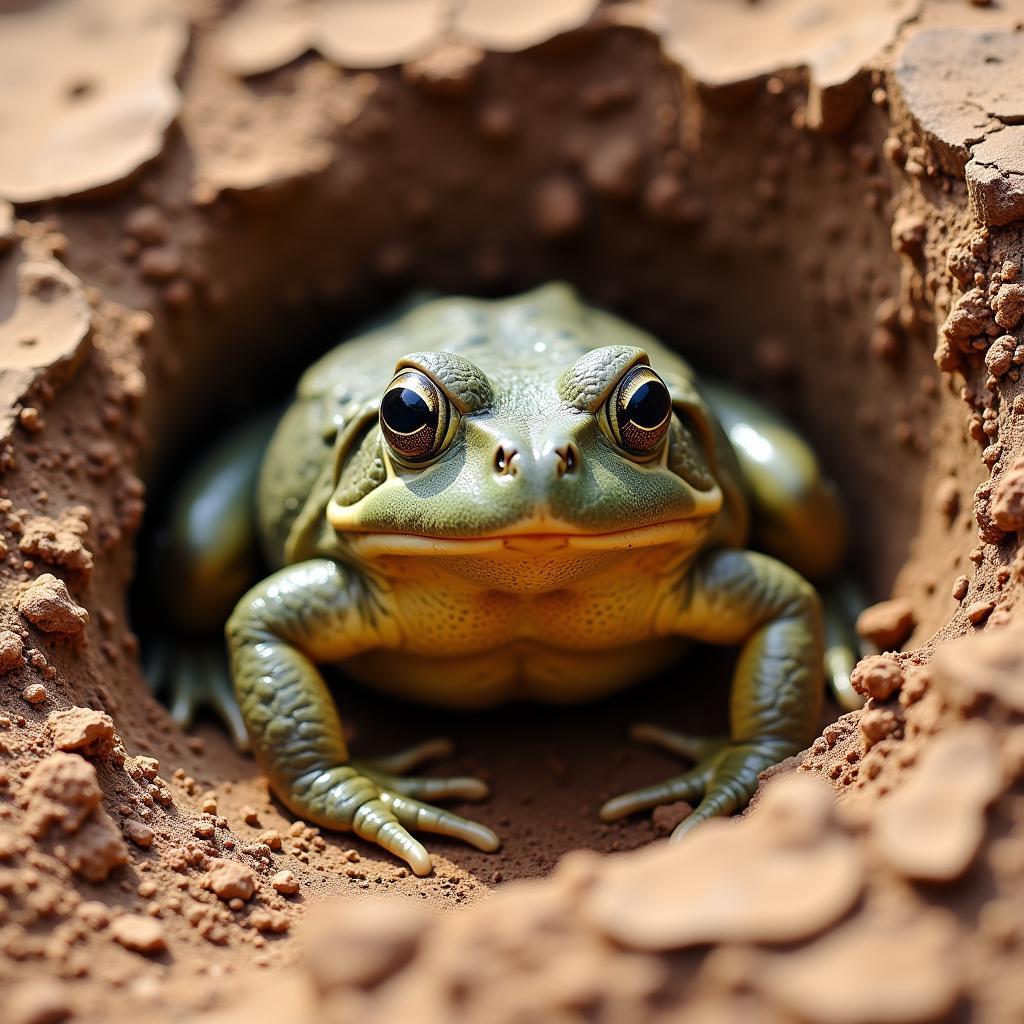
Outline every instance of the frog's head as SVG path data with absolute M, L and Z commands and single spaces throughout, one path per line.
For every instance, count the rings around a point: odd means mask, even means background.
M 441 344 L 400 357 L 390 380 L 381 381 L 380 399 L 350 426 L 338 447 L 337 484 L 327 509 L 328 521 L 358 558 L 380 555 L 463 556 L 466 563 L 504 563 L 493 571 L 501 578 L 518 562 L 517 587 L 529 565 L 601 561 L 600 555 L 666 543 L 693 549 L 701 547 L 723 507 L 723 490 L 716 475 L 716 435 L 709 412 L 680 363 L 652 339 L 610 315 L 584 306 L 569 289 L 549 287 L 511 301 L 439 300 L 417 309 L 414 327 L 403 334 Z M 665 366 L 652 365 L 651 351 L 661 354 Z

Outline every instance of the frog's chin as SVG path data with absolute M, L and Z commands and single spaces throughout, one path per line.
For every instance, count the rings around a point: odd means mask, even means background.
M 344 546 L 354 554 L 366 557 L 387 555 L 431 557 L 442 556 L 488 556 L 493 558 L 574 557 L 586 554 L 648 548 L 663 545 L 688 548 L 697 547 L 706 537 L 713 519 L 712 515 L 660 522 L 611 532 L 585 532 L 555 523 L 517 524 L 508 530 L 478 537 L 440 537 L 398 532 L 345 532 Z

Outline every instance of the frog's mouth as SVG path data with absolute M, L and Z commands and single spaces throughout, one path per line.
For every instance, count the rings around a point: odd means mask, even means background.
M 516 528 L 484 536 L 459 538 L 383 532 L 351 532 L 344 535 L 344 543 L 352 553 L 362 556 L 482 556 L 501 557 L 574 556 L 582 554 L 647 548 L 662 545 L 681 547 L 695 546 L 704 540 L 714 517 L 709 515 L 667 521 L 624 530 L 596 533 L 574 530 L 566 524 L 517 524 Z

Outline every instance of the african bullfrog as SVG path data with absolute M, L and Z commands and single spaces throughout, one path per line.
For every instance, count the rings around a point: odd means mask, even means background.
M 696 763 L 689 771 L 603 804 L 605 821 L 676 800 L 697 804 L 674 835 L 747 804 L 761 771 L 805 747 L 816 733 L 822 700 L 825 649 L 820 598 L 805 577 L 824 578 L 842 561 L 845 539 L 840 502 L 807 445 L 772 412 L 719 385 L 703 384 L 677 354 L 628 322 L 584 303 L 568 285 L 553 284 L 507 299 L 430 298 L 328 353 L 306 372 L 267 447 L 257 441 L 266 427 L 245 428 L 197 468 L 174 507 L 163 591 L 178 627 L 201 631 L 225 622 L 235 705 L 213 662 L 178 673 L 175 713 L 186 720 L 198 699 L 212 700 L 251 747 L 280 799 L 296 814 L 323 827 L 355 830 L 427 875 L 431 857 L 412 833 L 442 833 L 491 851 L 500 843 L 493 830 L 426 802 L 486 796 L 478 779 L 417 777 L 409 771 L 446 748 L 439 740 L 379 761 L 353 758 L 320 666 L 333 665 L 367 685 L 411 701 L 471 710 L 521 700 L 561 704 L 591 701 L 650 676 L 679 658 L 690 640 L 741 647 L 731 687 L 730 735 L 724 740 L 685 736 L 649 724 L 633 733 Z M 273 573 L 237 598 L 256 579 L 255 539 Z M 759 551 L 747 549 L 752 517 Z

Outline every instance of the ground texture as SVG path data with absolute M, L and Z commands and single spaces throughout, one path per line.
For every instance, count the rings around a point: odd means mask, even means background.
M 523 1021 L 1005 1022 L 1024 1018 L 1024 612 L 1024 559 L 1017 546 L 1024 510 L 1024 4 L 932 0 L 647 2 L 385 0 L 53 2 L 6 5 L 0 15 L 0 750 L 0 1002 L 6 1024 L 102 1020 Z M 373 847 L 293 821 L 214 726 L 184 736 L 144 686 L 130 590 L 144 511 L 159 508 L 179 467 L 244 412 L 273 399 L 338 334 L 414 286 L 499 294 L 558 276 L 680 346 L 699 367 L 727 376 L 783 407 L 810 435 L 849 499 L 857 567 L 879 605 L 860 624 L 883 653 L 858 668 L 866 709 L 826 723 L 811 749 L 772 772 L 744 818 L 710 825 L 678 848 L 657 842 L 685 807 L 607 827 L 593 817 L 604 796 L 671 773 L 671 762 L 625 743 L 624 723 L 646 717 L 687 729 L 718 727 L 729 660 L 710 654 L 607 704 L 572 712 L 528 708 L 458 719 L 403 709 L 338 682 L 359 750 L 381 752 L 435 732 L 453 736 L 459 753 L 440 767 L 488 775 L 496 794 L 477 814 L 506 835 L 506 848 L 489 856 L 435 841 L 435 876 L 419 881 Z

